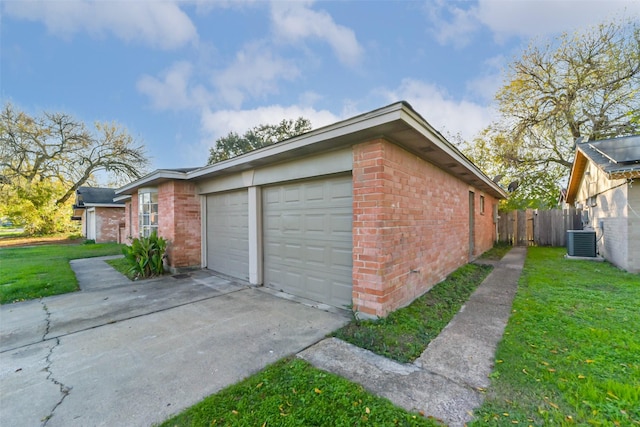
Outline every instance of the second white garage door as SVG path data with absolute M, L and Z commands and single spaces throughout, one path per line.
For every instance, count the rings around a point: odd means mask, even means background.
M 248 223 L 248 198 L 247 189 L 244 190 L 215 194 L 207 196 L 207 218 L 206 227 L 207 249 L 207 268 L 244 280 L 249 280 Z
M 351 175 L 319 179 L 263 188 L 264 242 L 264 277 L 266 286 L 335 306 L 349 306 L 352 302 L 352 180 Z

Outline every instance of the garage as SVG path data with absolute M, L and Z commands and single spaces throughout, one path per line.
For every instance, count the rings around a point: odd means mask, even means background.
M 340 307 L 352 305 L 352 175 L 341 175 L 264 187 L 262 191 L 264 253 L 264 282 L 266 286 L 302 297 Z
M 243 280 L 249 280 L 248 208 L 248 202 L 247 189 L 244 190 L 213 194 L 206 197 L 206 228 L 207 268 Z

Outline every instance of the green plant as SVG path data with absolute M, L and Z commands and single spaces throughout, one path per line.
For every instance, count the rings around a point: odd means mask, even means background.
M 507 242 L 496 242 L 492 248 L 485 252 L 479 257 L 482 259 L 486 259 L 498 261 L 500 260 L 511 250 L 512 246 Z
M 111 259 L 104 261 L 111 266 L 116 270 L 125 276 L 130 280 L 136 280 L 136 273 L 131 271 L 131 265 L 126 258 L 118 258 L 114 259 Z
M 164 270 L 163 261 L 167 245 L 166 239 L 159 237 L 155 231 L 148 237 L 134 238 L 131 245 L 123 248 L 123 254 L 131 266 L 130 272 L 137 277 L 145 278 L 163 274 Z
M 96 243 L 94 239 L 87 239 L 82 243 L 86 245 L 94 244 Z
M 361 386 L 338 376 L 315 368 L 306 362 L 295 358 L 285 358 L 240 382 L 204 399 L 204 400 L 161 424 L 161 427 L 198 426 L 338 426 L 442 426 L 437 420 L 406 411 L 394 405 L 386 399 L 372 395 Z
M 436 285 L 426 293 L 408 306 L 397 310 L 391 313 L 385 318 L 374 320 L 360 320 L 356 318 L 348 324 L 334 332 L 333 336 L 386 357 L 405 363 L 415 360 L 449 322 L 474 291 L 491 271 L 492 267 L 471 264 L 467 264 L 454 272 L 444 281 Z

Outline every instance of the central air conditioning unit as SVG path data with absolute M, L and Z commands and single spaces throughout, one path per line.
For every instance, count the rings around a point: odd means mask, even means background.
M 588 230 L 567 230 L 567 251 L 569 256 L 586 257 L 596 257 L 596 232 Z

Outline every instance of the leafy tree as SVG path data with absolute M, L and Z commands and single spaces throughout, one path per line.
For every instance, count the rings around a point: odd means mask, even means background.
M 486 129 L 481 138 L 484 144 L 471 150 L 468 145 L 466 152 L 471 157 L 489 159 L 494 170 L 509 179 L 519 181 L 519 195 L 513 194 L 518 206 L 530 207 L 545 206 L 557 201 L 560 180 L 569 175 L 577 138 L 592 140 L 640 133 L 639 113 L 640 107 L 640 29 L 637 21 L 630 20 L 625 22 L 604 24 L 573 36 L 566 34 L 561 35 L 555 44 L 549 43 L 543 46 L 531 45 L 509 68 L 507 82 L 497 94 L 496 98 L 501 116 L 499 120 Z
M 217 139 L 214 147 L 210 148 L 210 155 L 208 160 L 208 164 L 212 164 L 235 157 L 248 152 L 280 142 L 284 140 L 301 134 L 311 130 L 312 128 L 311 122 L 306 118 L 300 117 L 296 120 L 284 119 L 277 125 L 263 124 L 254 127 L 246 132 L 241 136 L 235 132 L 231 132 L 226 136 Z
M 11 104 L 6 104 L 0 113 L 0 216 L 10 217 L 15 223 L 25 224 L 27 231 L 34 233 L 48 233 L 66 228 L 71 211 L 67 209 L 76 190 L 82 185 L 94 183 L 94 174 L 101 171 L 131 179 L 140 178 L 148 163 L 143 146 L 139 144 L 120 126 L 114 123 L 96 123 L 92 132 L 83 123 L 64 113 L 44 113 L 40 116 L 33 117 L 23 112 L 16 111 Z

